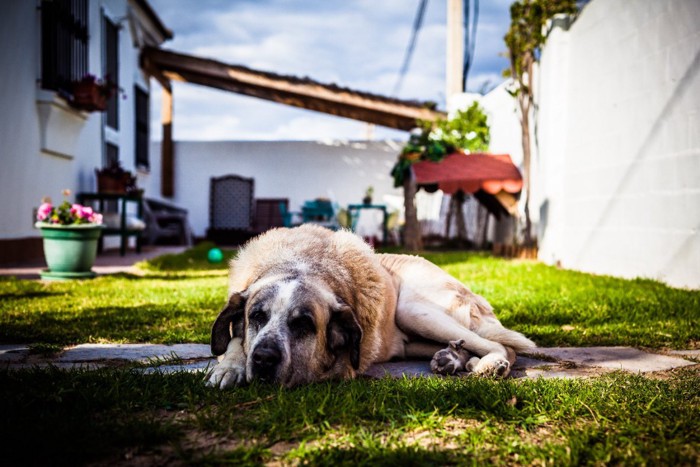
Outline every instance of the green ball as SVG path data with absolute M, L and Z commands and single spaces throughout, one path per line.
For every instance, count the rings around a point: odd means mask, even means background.
M 213 248 L 208 251 L 207 258 L 210 263 L 218 263 L 222 261 L 224 256 L 222 250 L 218 248 L 214 247 L 216 248 Z

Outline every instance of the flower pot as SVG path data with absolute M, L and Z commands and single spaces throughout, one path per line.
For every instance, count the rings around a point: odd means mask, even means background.
M 39 222 L 35 225 L 40 229 L 43 239 L 44 253 L 48 269 L 41 272 L 41 278 L 50 280 L 95 278 L 95 273 L 91 270 L 96 256 L 98 240 L 102 231 L 102 225 L 94 224 L 62 225 L 48 224 Z
M 73 82 L 73 100 L 71 101 L 71 105 L 81 110 L 92 111 L 104 111 L 107 107 L 107 99 L 99 85 L 94 82 Z
M 115 174 L 96 169 L 97 187 L 99 193 L 108 193 L 123 194 L 132 191 L 135 187 L 135 177 L 129 172 L 123 172 Z

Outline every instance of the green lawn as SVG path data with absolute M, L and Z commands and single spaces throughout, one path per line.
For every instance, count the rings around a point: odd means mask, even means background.
M 424 255 L 490 301 L 502 322 L 507 326 L 525 333 L 541 346 L 624 345 L 658 348 L 697 348 L 700 344 L 700 292 L 674 289 L 652 280 L 626 280 L 562 270 L 530 261 L 515 261 L 468 253 L 443 253 Z M 63 345 L 90 342 L 144 342 L 165 343 L 192 342 L 207 343 L 211 324 L 226 300 L 226 262 L 213 265 L 206 262 L 206 244 L 181 255 L 168 255 L 143 264 L 144 276 L 124 274 L 100 277 L 88 282 L 42 283 L 30 281 L 0 280 L 0 343 L 38 343 Z
M 495 380 L 476 378 L 363 379 L 315 384 L 290 390 L 261 384 L 223 392 L 203 386 L 201 374 L 145 375 L 135 368 L 66 372 L 55 370 L 0 371 L 0 435 L 4 465 L 38 465 L 133 462 L 144 464 L 182 463 L 207 465 L 277 463 L 305 463 L 314 465 L 599 464 L 698 465 L 700 457 L 700 371 L 695 367 L 663 374 L 663 379 L 618 373 L 586 380 Z M 629 281 L 560 270 L 529 261 L 511 261 L 461 252 L 425 255 L 492 302 L 503 323 L 526 334 L 540 345 L 629 345 L 656 348 L 695 348 L 699 347 L 700 292 L 673 289 L 649 280 Z M 85 282 L 47 283 L 0 279 L 0 343 L 39 343 L 38 349 L 83 342 L 208 342 L 209 329 L 226 294 L 226 265 L 210 265 L 205 259 L 206 244 L 184 255 L 162 257 L 143 265 L 144 276 L 116 275 Z

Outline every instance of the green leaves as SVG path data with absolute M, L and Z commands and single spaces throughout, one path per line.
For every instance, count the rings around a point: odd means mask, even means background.
M 391 173 L 394 180 L 394 187 L 402 186 L 406 172 L 412 163 L 425 160 L 439 162 L 447 155 L 461 149 L 467 152 L 484 152 L 488 150 L 490 139 L 490 130 L 486 115 L 478 102 L 474 102 L 468 109 L 459 111 L 450 119 L 441 119 L 434 122 L 424 121 L 418 122 L 421 130 L 412 133 Z
M 547 20 L 559 13 L 574 14 L 577 10 L 575 0 L 519 0 L 511 5 L 511 25 L 504 38 L 510 53 L 511 63 L 510 75 L 516 80 L 522 82 L 522 75 L 528 71 L 529 62 L 539 55 L 540 50 L 546 39 L 543 31 Z

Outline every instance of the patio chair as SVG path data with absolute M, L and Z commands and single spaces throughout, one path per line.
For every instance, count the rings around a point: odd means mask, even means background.
M 187 210 L 163 201 L 159 201 L 147 198 L 143 200 L 143 215 L 146 226 L 144 233 L 144 237 L 149 245 L 154 245 L 160 238 L 177 238 L 180 244 L 191 246 L 193 242 L 191 229 L 188 220 L 188 215 Z
M 237 175 L 227 175 L 220 177 L 211 177 L 210 182 L 210 202 L 209 225 L 207 232 L 207 238 L 212 241 L 223 244 L 241 244 L 256 234 L 253 224 L 255 208 L 254 195 L 254 179 L 242 177 Z
M 283 213 L 287 211 L 289 200 L 285 198 L 259 198 L 255 200 L 255 215 L 254 228 L 256 232 L 263 232 L 273 228 L 286 226 L 286 222 Z
M 337 215 L 339 208 L 337 204 L 325 199 L 317 199 L 310 201 L 306 201 L 302 207 L 302 215 L 304 223 L 314 223 L 335 230 L 340 228 L 337 217 Z
M 288 207 L 288 203 L 279 203 L 279 211 L 281 216 L 283 220 L 283 225 L 286 227 L 292 227 L 297 226 L 302 224 L 302 213 L 294 211 L 289 211 Z

